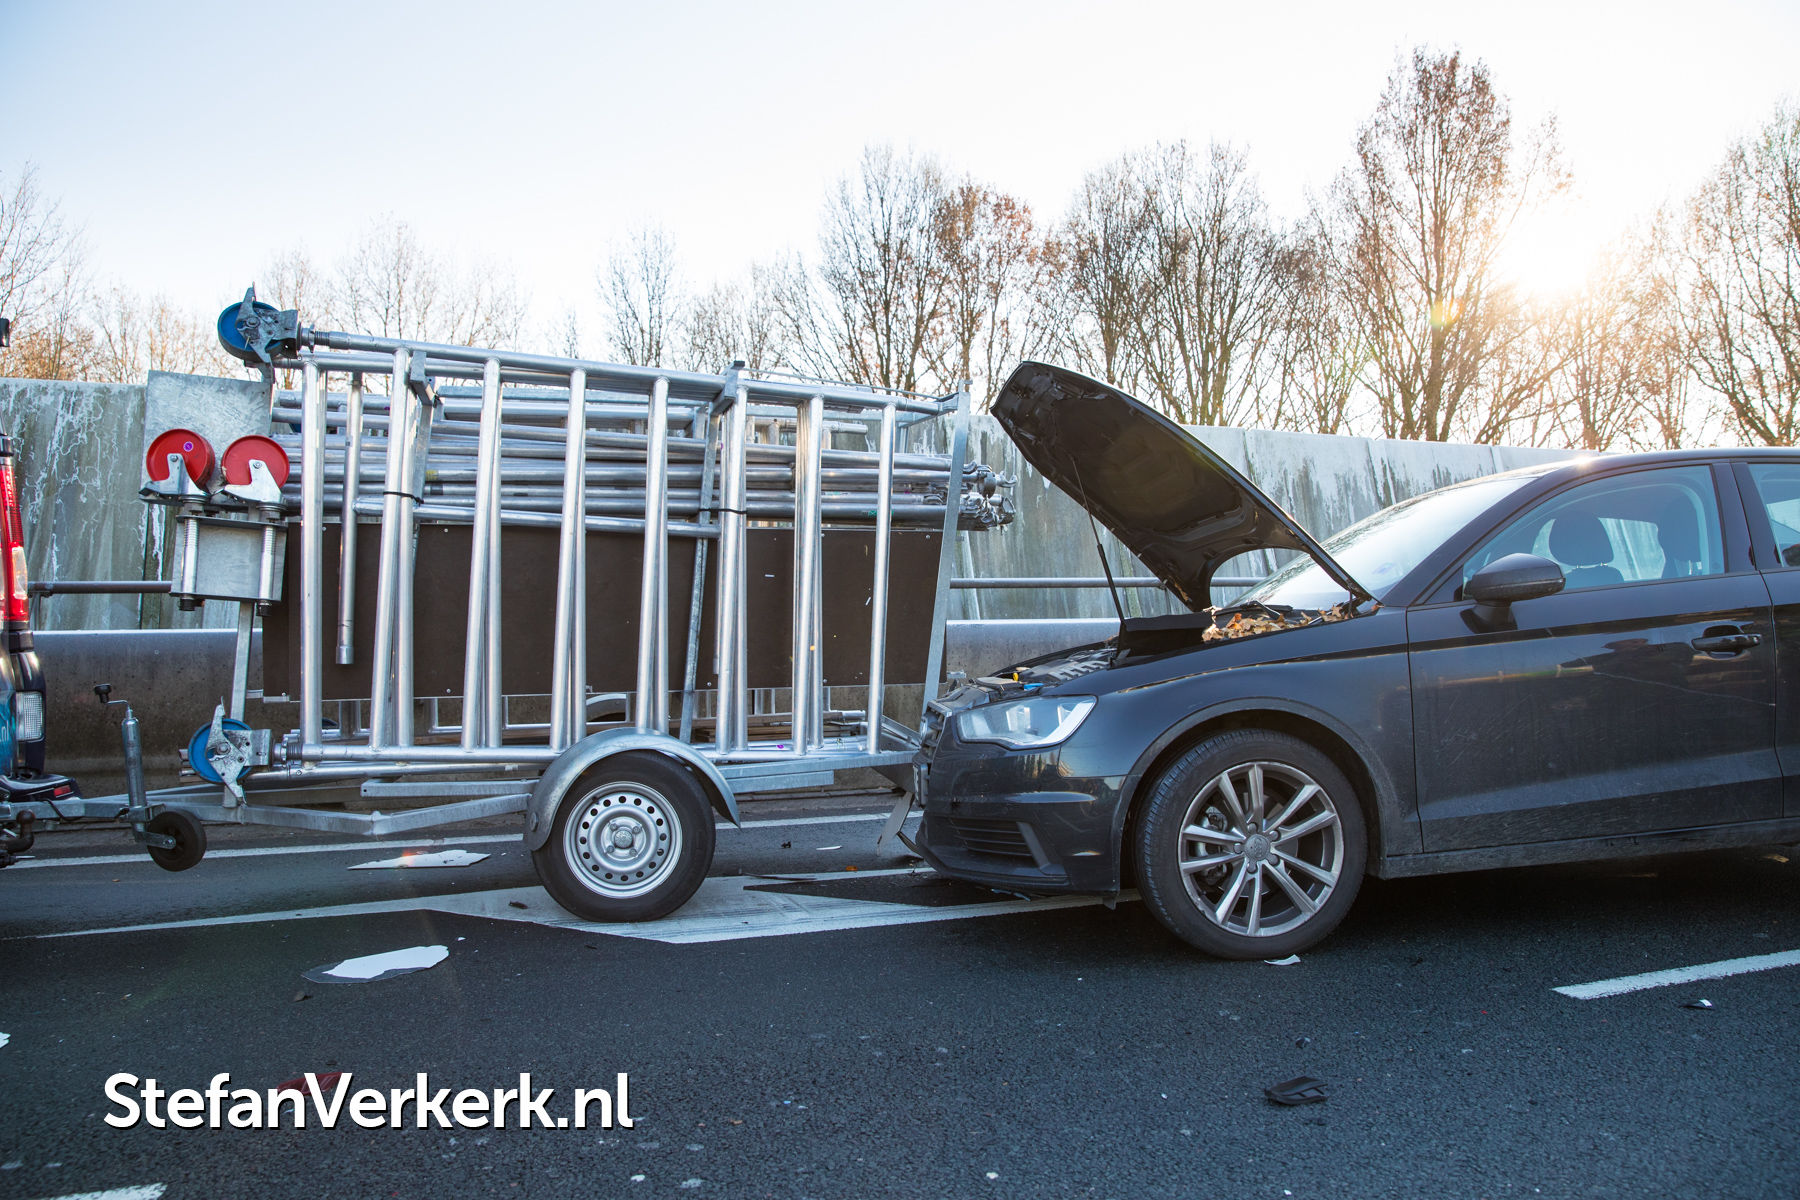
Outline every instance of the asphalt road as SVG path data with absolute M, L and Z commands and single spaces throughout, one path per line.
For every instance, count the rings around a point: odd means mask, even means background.
M 348 840 L 215 832 L 215 854 L 182 876 L 138 860 L 121 834 L 44 837 L 36 865 L 0 871 L 0 1198 L 122 1190 L 122 1196 L 893 1197 L 1792 1197 L 1800 1193 L 1800 967 L 1581 1000 L 1555 987 L 1800 948 L 1800 855 L 1769 851 L 1369 884 L 1335 935 L 1292 966 L 1207 961 L 1172 940 L 1137 903 L 1036 908 L 939 880 L 874 842 L 881 797 L 752 808 L 748 830 L 722 831 L 714 874 L 688 911 L 625 936 L 572 923 L 535 886 L 528 859 L 506 823 L 460 830 L 454 847 L 398 842 L 319 851 Z M 609 1087 L 627 1071 L 634 1128 L 430 1129 L 324 1129 L 112 1129 L 103 1081 L 120 1071 L 196 1089 L 226 1071 L 234 1086 L 264 1089 L 307 1072 L 351 1072 L 355 1087 L 404 1088 L 425 1071 L 436 1088 L 553 1088 L 552 1117 L 570 1113 L 573 1089 Z M 449 956 L 432 968 L 371 983 L 312 983 L 303 972 L 356 956 L 441 944 Z M 351 871 L 408 847 L 488 854 L 470 868 Z M 1302 1074 L 1330 1085 L 1327 1102 L 1289 1109 L 1266 1102 L 1263 1087 Z

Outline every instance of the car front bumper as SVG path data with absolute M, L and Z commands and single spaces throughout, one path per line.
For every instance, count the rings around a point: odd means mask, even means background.
M 916 848 L 932 867 L 944 875 L 1002 890 L 1026 894 L 1111 893 L 1119 890 L 1116 821 L 1126 780 L 1124 776 L 1077 777 L 1066 773 L 1059 751 L 1022 752 L 991 746 L 955 746 L 938 743 L 919 763 L 924 814 L 915 839 Z

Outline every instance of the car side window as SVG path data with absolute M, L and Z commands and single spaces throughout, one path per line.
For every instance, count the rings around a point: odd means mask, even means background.
M 1631 583 L 1724 573 L 1720 518 L 1711 469 L 1703 465 L 1654 469 L 1594 480 L 1558 493 L 1510 523 L 1480 547 L 1465 564 L 1462 576 L 1464 583 L 1484 565 L 1511 553 L 1531 553 L 1555 562 L 1564 570 L 1567 591 Z
M 1780 563 L 1789 567 L 1800 567 L 1800 465 L 1776 464 L 1750 464 L 1748 468 L 1767 515 Z

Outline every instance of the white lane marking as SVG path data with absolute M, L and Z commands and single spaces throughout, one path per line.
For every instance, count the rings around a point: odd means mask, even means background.
M 206 858 L 227 858 L 353 852 L 388 846 L 422 847 L 463 845 L 522 840 L 522 835 L 512 833 L 438 838 L 366 840 L 344 843 L 221 849 L 207 851 Z M 21 870 L 35 868 L 141 864 L 151 863 L 146 853 L 66 858 L 25 859 L 6 870 Z M 769 828 L 877 821 L 885 819 L 884 813 L 831 816 L 745 820 L 742 829 Z M 719 822 L 715 828 L 723 833 L 737 831 L 738 827 Z
M 350 865 L 349 870 L 399 869 L 414 868 L 453 868 L 466 867 L 481 862 L 490 856 L 485 853 L 474 853 L 464 850 L 448 850 L 434 853 L 417 854 L 409 853 L 398 857 Z
M 1010 899 L 937 907 L 754 890 L 774 882 L 757 876 L 709 877 L 689 903 L 672 915 L 653 922 L 622 924 L 591 923 L 566 912 L 540 887 L 499 889 L 469 894 L 406 898 L 295 910 L 221 916 L 38 935 L 43 939 L 419 911 L 494 919 L 675 944 L 683 944 L 951 920 L 1098 905 L 1103 899 L 1093 896 L 1066 896 L 1032 900 Z M 852 880 L 927 873 L 914 867 L 866 871 L 818 873 L 806 877 L 811 881 Z M 1119 900 L 1136 900 L 1136 892 L 1127 892 Z
M 1745 957 L 1554 988 L 1555 992 L 1574 998 L 1586 1000 L 1619 995 L 1641 990 L 1670 986 L 1800 965 L 1800 951 L 1788 951 L 1762 955 Z
M 52 1198 L 50 1200 L 160 1200 L 166 1190 L 166 1186 L 163 1182 L 122 1188 L 73 1194 Z
M 1037 900 L 1007 899 L 961 905 L 937 907 L 745 890 L 754 881 L 722 878 L 710 892 L 706 886 L 680 911 L 659 921 L 627 926 L 575 923 L 574 928 L 677 945 L 922 923 L 1093 906 L 1103 902 L 1099 896 L 1057 896 Z M 1120 896 L 1121 900 L 1137 899 L 1133 893 Z

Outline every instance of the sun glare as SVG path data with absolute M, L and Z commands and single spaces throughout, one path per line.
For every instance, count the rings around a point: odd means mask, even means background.
M 1510 234 L 1497 263 L 1500 278 L 1517 286 L 1526 295 L 1545 299 L 1574 292 L 1582 286 L 1609 237 L 1588 208 L 1571 203 L 1543 209 L 1522 219 Z

